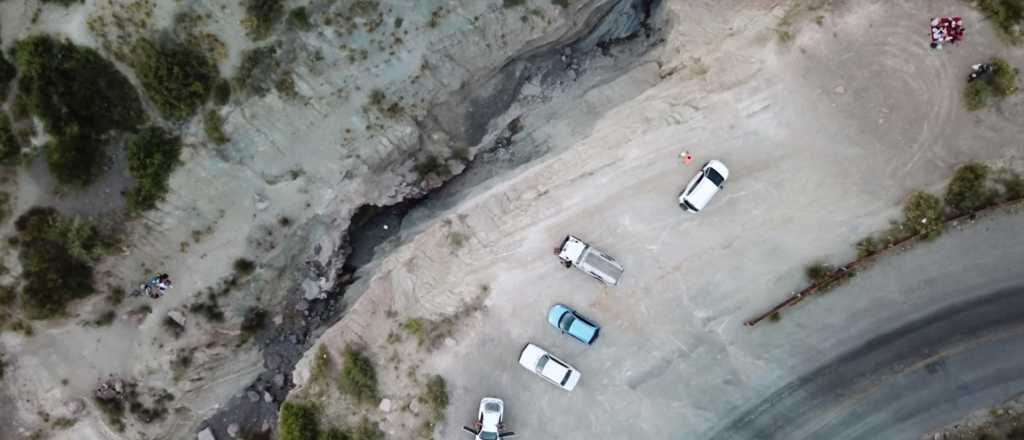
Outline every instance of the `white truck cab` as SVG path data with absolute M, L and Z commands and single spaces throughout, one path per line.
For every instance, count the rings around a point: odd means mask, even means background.
M 574 236 L 568 234 L 563 241 L 560 247 L 556 249 L 556 253 L 566 267 L 573 266 L 609 285 L 617 285 L 624 271 L 623 267 L 614 258 L 591 246 Z

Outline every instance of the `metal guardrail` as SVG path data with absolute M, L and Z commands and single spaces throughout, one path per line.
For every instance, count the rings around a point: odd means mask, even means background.
M 787 299 L 779 303 L 771 309 L 744 322 L 744 325 L 750 327 L 754 326 L 763 320 L 794 306 L 817 292 L 823 287 L 843 277 L 848 276 L 850 271 L 867 266 L 879 258 L 889 254 L 892 249 L 919 241 L 923 238 L 921 234 L 916 234 L 893 243 L 881 250 L 838 267 L 830 273 L 829 277 L 814 283 L 802 290 L 794 293 Z M 943 222 L 944 229 L 965 219 L 974 220 L 979 217 L 1024 201 L 1024 197 L 1001 202 L 980 210 L 950 218 Z

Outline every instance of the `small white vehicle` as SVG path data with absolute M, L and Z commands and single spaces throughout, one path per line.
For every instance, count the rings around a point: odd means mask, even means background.
M 729 175 L 729 170 L 723 163 L 717 160 L 712 160 L 703 165 L 699 173 L 691 179 L 685 190 L 679 196 L 678 201 L 681 208 L 686 211 L 696 213 L 701 211 L 708 203 L 723 187 Z
M 475 435 L 475 440 L 498 440 L 513 437 L 516 433 L 509 431 L 503 431 L 504 427 L 503 418 L 504 405 L 501 399 L 490 397 L 486 397 L 481 400 L 479 408 L 477 420 L 472 427 L 466 426 L 462 427 L 465 432 Z
M 552 355 L 545 350 L 529 342 L 524 348 L 521 353 L 519 360 L 519 364 L 528 370 L 540 376 L 546 380 L 568 391 L 572 391 L 580 379 L 581 375 L 580 372 L 565 362 Z
M 597 279 L 612 286 L 617 285 L 624 271 L 623 267 L 614 258 L 591 246 L 574 236 L 567 235 L 555 252 L 566 268 L 574 266 Z

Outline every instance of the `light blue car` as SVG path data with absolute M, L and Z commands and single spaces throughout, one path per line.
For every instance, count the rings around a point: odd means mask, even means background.
M 549 311 L 548 318 L 548 322 L 564 334 L 568 334 L 573 337 L 586 344 L 590 345 L 597 339 L 600 330 L 599 326 L 585 318 L 569 307 L 561 304 L 557 304 Z

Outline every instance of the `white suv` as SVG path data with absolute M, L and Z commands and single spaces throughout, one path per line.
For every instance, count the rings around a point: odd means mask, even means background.
M 680 194 L 678 199 L 680 207 L 686 211 L 695 213 L 700 212 L 717 192 L 724 187 L 724 184 L 729 175 L 729 170 L 723 163 L 717 160 L 712 160 L 703 165 L 699 173 L 691 179 L 685 190 Z
M 568 391 L 573 390 L 581 376 L 580 372 L 568 364 L 552 355 L 543 349 L 531 343 L 526 345 L 522 351 L 519 360 L 519 364 L 528 370 L 540 376 L 550 382 Z

